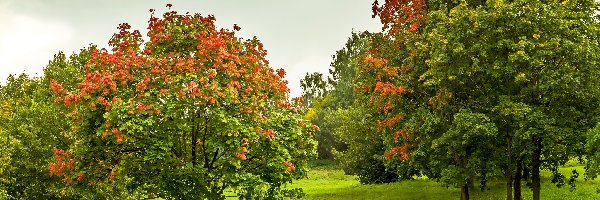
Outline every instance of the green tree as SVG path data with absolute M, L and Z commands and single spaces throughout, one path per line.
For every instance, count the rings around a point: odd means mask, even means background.
M 346 147 L 335 135 L 335 129 L 341 124 L 337 123 L 332 123 L 324 118 L 334 115 L 336 109 L 345 109 L 354 103 L 354 86 L 355 68 L 357 64 L 357 58 L 363 56 L 368 47 L 368 41 L 370 41 L 370 33 L 366 32 L 356 33 L 354 31 L 344 47 L 336 52 L 333 58 L 329 71 L 330 75 L 325 79 L 321 73 L 315 72 L 311 74 L 307 73 L 301 81 L 302 95 L 305 104 L 308 108 L 304 118 L 311 120 L 312 123 L 320 127 L 320 131 L 316 133 L 315 138 L 318 142 L 318 154 L 320 159 L 333 159 L 331 152 L 333 148 L 344 151 Z
M 461 188 L 461 199 L 469 199 L 469 189 L 476 174 L 481 178 L 483 187 L 485 187 L 486 178 L 495 166 L 493 153 L 495 149 L 494 140 L 498 136 L 498 131 L 495 125 L 486 115 L 479 113 L 473 113 L 467 110 L 462 110 L 454 115 L 451 127 L 438 138 L 433 141 L 432 147 L 434 154 L 432 154 L 438 166 L 443 165 L 448 168 L 441 169 L 441 181 L 447 184 L 452 184 Z M 445 164 L 441 163 L 448 163 L 451 165 Z
M 60 197 L 61 182 L 59 178 L 50 177 L 48 171 L 48 164 L 52 159 L 52 149 L 66 147 L 63 134 L 68 130 L 68 125 L 63 119 L 65 112 L 53 103 L 52 93 L 49 88 L 48 80 L 43 78 L 31 78 L 24 74 L 17 77 L 12 75 L 8 77 L 6 85 L 0 88 L 0 101 L 2 105 L 2 124 L 0 128 L 3 139 L 3 154 L 7 168 L 3 169 L 3 179 L 10 181 L 6 185 L 6 192 L 10 197 L 22 199 L 54 199 Z
M 320 131 L 316 133 L 315 139 L 319 142 L 318 148 L 319 158 L 324 159 L 333 159 L 332 148 L 343 153 L 348 147 L 348 140 L 343 141 L 336 129 L 346 123 L 351 123 L 340 119 L 338 110 L 350 109 L 350 106 L 354 103 L 355 95 L 354 89 L 355 69 L 360 59 L 366 55 L 366 51 L 369 47 L 369 43 L 371 39 L 371 33 L 367 32 L 353 32 L 346 43 L 344 47 L 336 52 L 331 63 L 330 74 L 327 78 L 327 83 L 323 79 L 322 74 L 319 73 L 307 74 L 301 82 L 304 99 L 312 99 L 310 106 L 305 115 L 305 118 L 311 120 L 312 123 L 320 127 Z M 337 157 L 338 160 L 349 159 L 356 159 L 352 157 Z M 355 174 L 354 170 L 350 170 L 346 166 L 346 173 Z M 378 164 L 382 166 L 383 162 Z
M 353 32 L 343 48 L 337 51 L 330 66 L 328 80 L 328 84 L 332 86 L 329 92 L 332 98 L 332 104 L 337 108 L 346 108 L 350 106 L 354 103 L 355 96 L 354 87 L 354 83 L 356 75 L 356 67 L 360 59 L 365 56 L 368 49 L 372 33 L 364 31 L 365 32 Z
M 374 184 L 395 182 L 400 178 L 411 179 L 411 176 L 399 177 L 394 170 L 389 170 L 385 164 L 383 154 L 385 150 L 383 139 L 376 129 L 377 126 L 365 108 L 360 109 L 353 107 L 345 109 L 339 109 L 334 113 L 326 118 L 327 121 L 331 121 L 340 124 L 335 130 L 336 136 L 347 145 L 347 149 L 343 150 L 333 150 L 335 158 L 339 163 L 346 174 L 357 175 L 359 180 L 363 184 Z
M 314 101 L 327 95 L 328 91 L 329 91 L 330 87 L 323 76 L 323 74 L 318 72 L 314 72 L 312 73 L 306 73 L 305 77 L 300 81 L 301 88 L 303 92 L 302 94 L 303 102 L 304 106 L 307 107 L 311 105 Z
M 461 107 L 477 108 L 497 120 L 496 125 L 506 133 L 503 148 L 508 154 L 505 158 L 507 179 L 510 185 L 510 176 L 514 177 L 515 198 L 520 199 L 520 181 L 523 165 L 527 165 L 530 174 L 534 199 L 539 199 L 540 183 L 539 172 L 541 168 L 551 170 L 555 176 L 553 180 L 559 185 L 563 184 L 563 175 L 556 170 L 573 156 L 581 156 L 583 152 L 584 133 L 594 124 L 593 117 L 597 111 L 598 97 L 594 91 L 598 86 L 593 78 L 598 76 L 598 43 L 597 22 L 591 18 L 596 4 L 592 1 L 568 2 L 516 1 L 508 3 L 497 1 L 477 9 L 461 4 L 435 20 L 451 28 L 436 28 L 429 34 L 441 35 L 440 42 L 433 45 L 430 76 L 432 80 L 439 80 L 441 86 L 446 81 L 459 83 L 447 83 L 456 101 L 463 101 Z M 487 108 L 503 108 L 496 110 L 484 110 Z M 484 27 L 496 27 L 493 31 Z M 469 88 L 476 85 L 478 91 Z
M 374 43 L 374 40 L 381 39 L 382 34 L 374 34 L 368 32 L 352 33 L 344 48 L 336 52 L 334 59 L 331 65 L 329 81 L 333 88 L 330 92 L 331 105 L 334 111 L 324 119 L 338 125 L 334 129 L 335 136 L 341 142 L 345 143 L 345 148 L 335 148 L 335 159 L 339 161 L 345 173 L 350 174 L 357 175 L 361 183 L 365 184 L 394 182 L 400 178 L 409 179 L 413 177 L 404 174 L 400 177 L 385 165 L 383 154 L 385 151 L 384 141 L 380 133 L 377 132 L 378 126 L 372 119 L 375 117 L 370 115 L 370 108 L 363 105 L 361 97 L 355 91 L 358 67 L 365 58 L 369 56 L 368 50 L 372 49 L 372 45 L 379 45 L 379 43 Z
M 11 166 L 9 164 L 12 158 L 12 147 L 16 145 L 17 141 L 10 136 L 8 131 L 6 131 L 4 127 L 0 127 L 0 144 L 4 144 L 0 146 L 0 199 L 8 199 L 9 197 L 7 191 L 8 186 L 12 183 L 11 178 L 7 175 L 9 170 Z M 11 111 L 12 109 L 9 101 L 0 101 L 0 121 L 5 122 L 10 121 Z M 0 91 L 2 90 L 2 86 L 0 86 Z
M 400 155 L 400 160 L 430 163 L 436 161 L 420 155 L 438 155 L 429 150 L 432 140 L 443 137 L 445 131 L 456 127 L 455 118 L 462 108 L 481 114 L 493 122 L 502 136 L 502 140 L 496 140 L 496 149 L 508 154 L 492 159 L 507 177 L 507 199 L 512 199 L 512 189 L 516 199 L 520 199 L 521 180 L 525 175 L 531 178 L 534 199 L 540 199 L 540 169 L 548 169 L 555 175 L 553 179 L 559 186 L 564 184 L 564 176 L 556 170 L 573 156 L 583 156 L 584 134 L 595 122 L 598 105 L 597 85 L 593 78 L 598 76 L 598 21 L 592 18 L 598 5 L 592 1 L 563 2 L 555 1 L 466 1 L 455 3 L 431 1 L 424 6 L 424 1 L 387 1 L 385 3 L 410 6 L 414 9 L 397 9 L 403 6 L 385 5 L 380 7 L 375 3 L 375 10 L 389 30 L 397 45 L 392 48 L 381 48 L 378 57 L 367 62 L 375 69 L 359 73 L 365 87 L 360 87 L 385 114 L 381 122 L 402 121 L 401 123 L 390 123 L 389 130 L 383 130 L 385 138 L 396 138 L 407 133 L 412 136 L 391 145 L 389 155 Z M 438 177 L 442 180 L 451 180 L 438 169 L 446 165 L 434 165 L 425 171 L 428 177 Z M 393 72 L 388 66 L 398 66 L 395 71 L 408 71 L 407 76 L 391 76 L 387 79 L 376 76 L 386 71 Z M 420 123 L 434 123 L 433 129 L 415 128 L 414 116 L 423 112 Z M 466 168 L 452 162 L 448 164 L 467 172 Z M 448 150 L 455 153 L 461 149 Z M 388 93 L 393 96 L 378 95 Z
M 338 121 L 327 120 L 330 116 L 335 114 L 335 108 L 332 104 L 332 96 L 328 95 L 327 96 L 315 99 L 310 106 L 304 115 L 305 120 L 310 120 L 311 123 L 319 127 L 319 131 L 315 132 L 315 139 L 318 143 L 317 149 L 318 159 L 333 159 L 332 149 L 345 149 L 346 145 L 340 141 L 340 139 L 336 136 L 334 130 L 340 125 Z

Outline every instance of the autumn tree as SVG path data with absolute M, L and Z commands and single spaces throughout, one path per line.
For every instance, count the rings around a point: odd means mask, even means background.
M 52 80 L 51 86 L 55 94 L 60 96 L 55 100 L 70 109 L 69 119 L 73 122 L 71 136 L 74 142 L 66 149 L 55 149 L 55 159 L 50 165 L 50 175 L 63 177 L 65 184 L 71 188 L 93 191 L 97 188 L 111 188 L 135 194 L 139 198 L 172 198 L 193 199 L 197 198 L 224 199 L 224 189 L 231 189 L 241 198 L 279 198 L 299 195 L 298 190 L 283 189 L 283 185 L 305 175 L 307 170 L 306 161 L 314 155 L 314 142 L 311 138 L 315 127 L 301 118 L 298 109 L 301 102 L 289 102 L 284 69 L 273 70 L 265 58 L 266 52 L 258 39 L 243 40 L 236 37 L 234 31 L 216 28 L 214 16 L 179 14 L 175 11 L 169 11 L 160 17 L 155 17 L 152 9 L 148 27 L 148 40 L 145 44 L 139 31 L 132 31 L 127 23 L 119 24 L 119 31 L 109 41 L 111 49 L 91 49 L 90 57 L 82 66 L 84 74 L 75 88 L 67 88 L 62 81 Z M 233 30 L 240 30 L 236 24 Z M 116 188 L 111 186 L 119 185 L 124 187 Z
M 363 90 L 373 106 L 381 109 L 384 117 L 379 122 L 389 122 L 389 130 L 382 130 L 384 136 L 401 142 L 391 144 L 388 156 L 396 156 L 404 162 L 421 162 L 435 164 L 435 159 L 418 156 L 437 157 L 430 140 L 445 138 L 445 131 L 464 126 L 457 119 L 460 110 L 466 109 L 489 120 L 478 120 L 492 122 L 503 139 L 491 141 L 497 150 L 507 153 L 491 160 L 504 172 L 507 182 L 507 199 L 515 198 L 520 199 L 521 180 L 525 175 L 531 178 L 534 199 L 540 199 L 540 169 L 550 170 L 554 175 L 553 180 L 562 185 L 565 177 L 556 170 L 573 156 L 583 156 L 584 133 L 595 124 L 598 102 L 597 87 L 593 77 L 598 77 L 598 21 L 592 18 L 598 5 L 592 1 L 563 2 L 553 1 L 463 1 L 458 3 L 435 1 L 422 2 L 414 1 L 388 1 L 383 5 L 374 4 L 375 13 L 383 21 L 384 28 L 398 45 L 390 49 L 378 48 L 372 59 L 365 61 L 365 71 L 360 73 L 364 84 L 357 89 Z M 430 166 L 431 172 L 423 171 L 431 178 L 437 176 L 444 180 L 446 175 L 435 169 L 450 166 L 466 169 L 458 163 L 449 162 Z M 447 146 L 451 149 L 439 153 L 456 152 L 465 146 Z M 468 145 L 464 139 L 470 137 L 446 137 Z M 465 136 L 470 134 L 468 128 L 456 133 Z M 434 126 L 414 126 L 414 122 Z M 418 113 L 422 113 L 420 118 L 412 118 Z

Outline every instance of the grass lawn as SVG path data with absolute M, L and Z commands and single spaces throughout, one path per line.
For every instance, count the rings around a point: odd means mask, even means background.
M 355 176 L 344 175 L 343 171 L 337 169 L 335 165 L 315 166 L 309 174 L 308 178 L 295 181 L 291 187 L 296 188 L 302 188 L 307 195 L 307 199 L 419 199 L 442 199 L 444 200 L 460 198 L 460 190 L 457 188 L 446 188 L 441 184 L 425 179 L 419 179 L 411 181 L 403 181 L 389 184 L 367 185 L 362 185 L 357 181 Z M 577 181 L 577 186 L 575 190 L 571 191 L 568 185 L 558 189 L 554 184 L 550 183 L 550 172 L 542 172 L 542 182 L 541 199 L 557 199 L 564 200 L 571 199 L 575 200 L 592 199 L 600 199 L 600 191 L 597 180 L 589 181 L 583 181 L 583 167 L 573 163 L 569 163 L 566 167 L 561 168 L 561 172 L 566 175 L 568 180 L 570 173 L 574 168 L 581 174 Z M 505 199 L 506 186 L 504 182 L 499 180 L 488 183 L 490 188 L 483 191 L 476 189 L 470 191 L 471 195 L 471 199 L 498 200 Z M 531 199 L 531 190 L 523 183 L 523 195 L 524 199 Z

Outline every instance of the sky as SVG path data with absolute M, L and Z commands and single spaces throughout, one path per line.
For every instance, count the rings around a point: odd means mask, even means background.
M 286 78 L 289 82 L 291 97 L 298 96 L 302 93 L 299 82 L 307 72 L 319 72 L 327 74 L 332 58 L 336 51 L 341 49 L 353 31 L 381 31 L 379 20 L 371 18 L 371 4 L 373 0 L 186 0 L 159 1 L 155 0 L 110 0 L 94 1 L 72 0 L 0 0 L 0 79 L 3 83 L 9 74 L 25 73 L 36 76 L 41 76 L 44 68 L 57 52 L 62 51 L 69 55 L 91 44 L 95 44 L 101 47 L 107 47 L 109 38 L 116 32 L 118 24 L 126 22 L 145 35 L 151 8 L 156 9 L 157 15 L 165 12 L 167 3 L 173 3 L 172 9 L 182 13 L 186 12 L 215 15 L 217 26 L 231 29 L 235 23 L 243 29 L 235 34 L 239 37 L 248 38 L 256 36 L 261 40 L 268 51 L 268 58 L 272 68 L 284 68 L 287 73 Z

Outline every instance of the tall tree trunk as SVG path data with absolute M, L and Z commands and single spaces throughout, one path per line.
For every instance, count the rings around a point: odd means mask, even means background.
M 469 184 L 467 183 L 465 184 L 461 187 L 461 200 L 469 200 Z
M 192 162 L 193 166 L 196 166 L 197 162 L 196 144 L 197 139 L 198 129 L 197 125 L 194 123 L 192 130 L 191 137 L 191 146 Z
M 506 199 L 509 200 L 513 200 L 513 194 L 512 196 L 513 189 L 513 187 L 512 189 L 514 178 L 513 180 L 512 161 L 513 158 L 512 153 L 512 138 L 510 134 L 510 119 L 508 124 L 507 122 L 506 128 L 506 132 L 505 135 L 507 144 L 506 148 L 507 152 L 507 158 L 506 177 L 507 179 L 506 184 L 507 188 L 506 189 Z
M 540 139 L 536 136 L 535 135 L 533 139 L 534 149 L 532 159 L 532 167 L 531 172 L 533 199 L 534 200 L 539 200 L 540 198 L 540 190 L 541 186 L 540 181 L 540 168 L 541 147 L 541 143 Z
M 522 174 L 522 162 L 521 160 L 517 160 L 516 167 L 515 176 L 513 181 L 514 183 L 514 200 L 522 200 L 521 184 Z
M 513 194 L 512 196 L 513 188 L 513 181 L 512 172 L 509 171 L 506 178 L 507 178 L 506 185 L 507 189 L 506 190 L 506 199 L 509 200 L 513 200 Z

